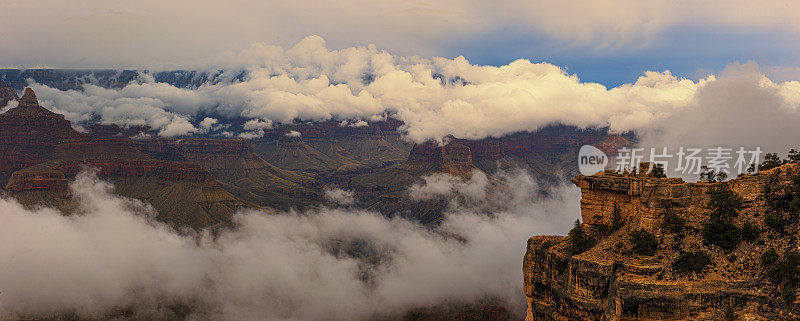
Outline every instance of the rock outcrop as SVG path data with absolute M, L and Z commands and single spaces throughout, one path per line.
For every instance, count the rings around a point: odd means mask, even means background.
M 40 106 L 34 92 L 28 88 L 18 102 L 17 106 L 0 115 L 0 186 L 5 186 L 11 174 L 15 171 L 41 162 L 52 155 L 57 144 L 82 141 L 88 138 L 73 129 L 69 121 L 65 120 L 63 116 L 52 112 Z
M 426 142 L 428 143 L 418 144 L 413 147 L 410 153 L 408 160 L 404 165 L 405 167 L 423 169 L 428 172 L 446 173 L 458 177 L 469 179 L 472 175 L 473 170 L 478 170 L 472 162 L 472 154 L 471 149 L 467 145 L 456 142 L 451 143 L 441 146 L 433 142 Z
M 64 117 L 40 106 L 34 92 L 29 87 L 18 101 L 17 106 L 0 115 L 0 185 L 6 193 L 28 206 L 52 206 L 70 214 L 76 207 L 69 194 L 68 181 L 85 169 L 95 170 L 98 176 L 115 184 L 115 192 L 121 195 L 146 201 L 158 211 L 157 219 L 179 228 L 190 227 L 199 229 L 229 223 L 232 215 L 239 207 L 252 206 L 226 191 L 211 173 L 198 164 L 176 161 L 155 159 L 140 149 L 140 144 L 125 138 L 94 138 L 77 132 Z
M 527 320 L 721 320 L 724 314 L 743 320 L 769 320 L 790 318 L 798 315 L 797 304 L 789 294 L 789 302 L 780 298 L 778 286 L 765 276 L 772 267 L 761 265 L 761 255 L 770 249 L 788 253 L 797 249 L 796 238 L 787 237 L 796 233 L 797 226 L 789 228 L 789 234 L 777 233 L 766 226 L 765 219 L 772 197 L 768 191 L 793 186 L 792 180 L 800 171 L 798 164 L 788 164 L 774 169 L 744 176 L 720 183 L 688 183 L 676 178 L 658 178 L 646 175 L 624 174 L 605 172 L 592 176 L 577 176 L 572 180 L 581 190 L 582 230 L 593 234 L 599 240 L 585 252 L 572 253 L 570 236 L 536 236 L 529 239 L 523 266 L 524 290 L 528 304 Z M 727 186 L 741 197 L 743 206 L 738 215 L 729 221 L 736 226 L 752 224 L 757 232 L 755 238 L 724 251 L 705 240 L 702 232 L 709 222 L 709 190 Z M 703 251 L 712 263 L 702 272 L 678 273 L 675 263 L 678 257 L 692 251 Z M 653 255 L 632 253 L 631 231 L 647 230 L 660 242 Z M 664 224 L 668 213 L 675 213 L 686 226 L 681 232 L 675 232 Z M 595 231 L 613 224 L 615 210 L 625 225 L 607 235 Z

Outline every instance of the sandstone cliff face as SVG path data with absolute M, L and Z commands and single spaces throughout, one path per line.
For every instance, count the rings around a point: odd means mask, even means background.
M 429 142 L 415 145 L 410 153 L 408 160 L 404 165 L 406 167 L 423 169 L 431 173 L 433 172 L 446 173 L 458 177 L 469 179 L 472 175 L 472 170 L 478 170 L 472 162 L 472 153 L 470 147 L 461 143 L 453 142 L 443 146 L 439 146 L 435 143 Z
M 607 172 L 591 176 L 578 176 L 572 180 L 581 190 L 581 213 L 584 230 L 591 231 L 596 225 L 611 223 L 614 207 L 618 207 L 624 224 L 622 228 L 601 239 L 590 250 L 571 256 L 569 237 L 555 236 L 537 236 L 530 238 L 523 263 L 524 290 L 528 304 L 527 320 L 720 320 L 728 309 L 742 320 L 767 320 L 797 315 L 796 302 L 785 302 L 776 296 L 776 286 L 763 276 L 770 267 L 760 264 L 760 256 L 769 249 L 793 251 L 797 246 L 796 241 L 765 228 L 764 215 L 769 196 L 764 193 L 769 187 L 788 186 L 791 178 L 800 171 L 796 163 L 719 183 L 688 183 L 676 178 L 656 178 L 643 175 L 623 175 Z M 700 234 L 708 216 L 709 189 L 725 184 L 742 197 L 744 207 L 733 221 L 737 224 L 751 222 L 761 231 L 757 240 L 743 243 L 733 250 L 725 251 L 704 242 Z M 677 274 L 672 264 L 680 251 L 704 250 L 709 254 L 712 264 L 704 273 Z M 630 232 L 643 228 L 652 232 L 660 242 L 655 255 L 638 255 L 631 252 Z M 674 206 L 676 212 L 686 222 L 688 232 L 680 238 L 662 227 L 664 201 Z

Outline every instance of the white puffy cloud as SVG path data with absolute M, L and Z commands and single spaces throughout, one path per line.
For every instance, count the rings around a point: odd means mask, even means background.
M 700 91 L 719 81 L 714 74 L 696 81 L 678 77 L 668 70 L 661 72 L 647 71 L 634 82 L 610 88 L 600 84 L 582 81 L 559 66 L 520 59 L 499 67 L 470 64 L 464 57 L 424 59 L 392 55 L 373 46 L 329 50 L 322 38 L 312 35 L 289 49 L 259 44 L 237 54 L 231 54 L 222 61 L 226 68 L 246 68 L 247 76 L 241 81 L 226 81 L 202 84 L 192 89 L 177 88 L 163 83 L 152 83 L 152 77 L 146 77 L 119 90 L 106 89 L 87 84 L 85 91 L 60 91 L 34 84 L 47 106 L 76 122 L 92 120 L 95 114 L 101 121 L 125 124 L 147 124 L 159 130 L 162 135 L 180 135 L 198 131 L 187 120 L 200 112 L 211 112 L 227 117 L 243 117 L 247 119 L 242 137 L 257 137 L 273 123 L 337 120 L 344 124 L 363 125 L 366 120 L 377 120 L 392 116 L 406 122 L 402 129 L 410 141 L 440 140 L 448 135 L 470 139 L 501 136 L 520 131 L 532 131 L 553 123 L 586 127 L 607 127 L 616 132 L 646 129 L 675 113 L 692 109 L 702 104 Z M 773 87 L 788 107 L 800 105 L 800 84 L 796 81 L 773 82 L 759 72 L 764 81 L 747 83 L 753 89 Z
M 213 126 L 219 122 L 216 118 L 206 117 L 199 124 L 201 128 L 205 131 L 207 131 L 211 130 Z
M 327 188 L 324 192 L 324 196 L 326 200 L 333 202 L 340 205 L 353 205 L 355 201 L 354 192 L 337 188 Z
M 273 122 L 291 123 L 298 119 L 304 121 L 343 120 L 356 126 L 391 115 L 404 121 L 408 138 L 418 142 L 453 135 L 464 138 L 479 138 L 535 129 L 556 122 L 579 126 L 610 126 L 615 130 L 627 130 L 646 125 L 663 113 L 686 106 L 696 91 L 706 80 L 696 82 L 675 77 L 669 72 L 647 72 L 637 82 L 609 89 L 599 84 L 581 82 L 577 76 L 568 74 L 560 67 L 546 63 L 535 63 L 522 59 L 500 67 L 473 65 L 462 57 L 454 59 L 437 58 L 430 60 L 392 55 L 373 46 L 329 50 L 320 37 L 311 36 L 289 49 L 258 44 L 226 61 L 232 69 L 242 62 L 250 64 L 258 57 L 259 64 L 248 66 L 246 80 L 203 84 L 193 89 L 178 88 L 162 83 L 153 83 L 152 77 L 141 76 L 139 81 L 116 90 L 87 85 L 85 91 L 59 91 L 36 84 L 32 85 L 47 106 L 76 122 L 87 121 L 99 115 L 101 121 L 124 124 L 147 124 L 167 135 L 187 134 L 197 130 L 186 120 L 200 111 L 217 113 L 224 116 L 251 118 L 245 125 L 246 136 L 258 136 L 257 130 Z
M 80 215 L 64 216 L 52 209 L 27 210 L 10 198 L 0 198 L 0 261 L 14 263 L 0 270 L 0 286 L 3 290 L 3 299 L 0 303 L 0 317 L 52 315 L 61 312 L 75 313 L 79 316 L 102 318 L 110 310 L 128 307 L 141 319 L 169 319 L 169 304 L 185 304 L 195 315 L 189 318 L 220 320 L 253 320 L 276 319 L 305 320 L 358 320 L 401 313 L 409 308 L 445 302 L 471 301 L 489 296 L 503 298 L 515 313 L 523 306 L 519 262 L 524 253 L 527 236 L 567 230 L 571 221 L 578 216 L 577 189 L 571 188 L 554 192 L 557 197 L 548 200 L 534 199 L 536 185 L 528 179 L 517 177 L 518 194 L 507 195 L 507 207 L 497 209 L 491 217 L 467 208 L 454 207 L 444 222 L 434 230 L 400 219 L 389 219 L 375 213 L 352 209 L 324 209 L 302 213 L 267 214 L 251 210 L 236 215 L 237 228 L 213 237 L 209 235 L 182 236 L 148 218 L 153 212 L 146 204 L 111 195 L 111 186 L 88 174 L 79 174 L 71 187 L 83 210 Z M 381 257 L 377 263 L 344 254 L 352 251 L 350 245 L 367 255 Z M 460 235 L 460 240 L 445 235 Z
M 443 173 L 436 173 L 429 176 L 423 177 L 422 182 L 412 185 L 409 189 L 409 196 L 414 200 L 422 200 L 440 197 L 448 197 L 454 194 L 462 195 L 473 201 L 483 201 L 486 197 L 487 188 L 489 185 L 489 181 L 487 175 L 480 171 L 474 171 L 470 180 L 465 181 L 458 177 Z
M 30 86 L 36 93 L 41 105 L 58 113 L 64 114 L 66 119 L 76 123 L 95 121 L 95 117 L 102 123 L 111 123 L 123 126 L 138 125 L 147 125 L 158 131 L 160 135 L 167 137 L 185 135 L 199 131 L 188 119 L 189 114 L 183 114 L 190 106 L 194 106 L 196 111 L 207 105 L 193 105 L 195 94 L 182 95 L 173 93 L 186 93 L 190 91 L 163 84 L 154 84 L 150 87 L 143 84 L 131 84 L 120 90 L 106 89 L 98 86 L 87 84 L 83 91 L 70 90 L 62 91 L 32 82 Z

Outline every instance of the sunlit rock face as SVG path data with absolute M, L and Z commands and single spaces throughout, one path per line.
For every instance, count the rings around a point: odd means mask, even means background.
M 767 204 L 774 196 L 770 191 L 780 191 L 793 185 L 792 178 L 800 172 L 800 166 L 794 163 L 719 183 L 688 183 L 676 178 L 658 178 L 643 174 L 622 174 L 604 172 L 591 176 L 577 176 L 571 181 L 581 189 L 581 203 L 582 229 L 590 233 L 603 224 L 610 225 L 617 207 L 624 226 L 606 236 L 595 236 L 600 240 L 587 251 L 574 255 L 570 250 L 570 238 L 561 236 L 533 236 L 529 240 L 523 263 L 524 290 L 528 304 L 527 320 L 682 320 L 686 319 L 721 320 L 726 311 L 746 320 L 780 319 L 796 313 L 793 302 L 784 302 L 776 297 L 782 288 L 763 277 L 770 266 L 760 266 L 761 255 L 769 249 L 777 249 L 779 253 L 796 249 L 795 241 L 788 235 L 777 234 L 765 226 L 764 217 L 769 211 Z M 739 226 L 746 222 L 754 224 L 761 232 L 757 239 L 740 243 L 734 250 L 726 251 L 703 241 L 702 230 L 708 220 L 709 189 L 725 185 L 742 197 L 744 206 L 732 221 Z M 672 264 L 682 251 L 704 250 L 711 259 L 711 264 L 703 273 L 678 274 Z M 659 246 L 654 256 L 631 253 L 630 231 L 646 229 L 658 238 Z M 663 227 L 665 206 L 670 206 L 686 223 L 685 231 L 677 234 Z

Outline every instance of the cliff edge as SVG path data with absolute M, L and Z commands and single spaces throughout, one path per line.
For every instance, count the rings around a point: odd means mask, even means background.
M 800 275 L 800 257 L 797 253 L 798 211 L 800 196 L 800 165 L 791 163 L 776 168 L 722 182 L 687 183 L 677 178 L 660 178 L 647 175 L 619 174 L 609 171 L 590 176 L 579 175 L 571 181 L 581 189 L 581 223 L 577 222 L 569 236 L 534 236 L 529 239 L 523 263 L 524 290 L 528 306 L 526 320 L 759 320 L 792 319 L 800 315 L 796 298 Z

